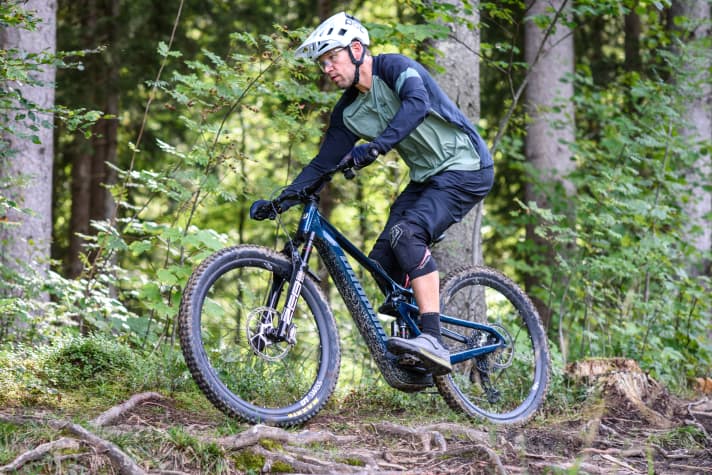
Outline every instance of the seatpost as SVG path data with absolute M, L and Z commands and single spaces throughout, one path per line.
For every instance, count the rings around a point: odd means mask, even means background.
M 309 258 L 313 249 L 313 244 L 315 233 L 310 231 L 305 240 L 301 254 L 296 246 L 291 249 L 292 255 L 291 257 L 293 268 L 292 274 L 290 280 L 287 301 L 279 320 L 279 324 L 277 330 L 277 336 L 291 344 L 296 343 L 294 326 L 292 322 L 297 303 L 302 287 L 305 276 Z

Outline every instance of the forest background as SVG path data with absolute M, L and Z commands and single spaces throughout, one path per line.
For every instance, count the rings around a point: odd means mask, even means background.
M 0 383 L 5 389 L 0 401 L 17 403 L 17 397 L 53 401 L 59 387 L 77 377 L 91 378 L 102 365 L 152 364 L 154 380 L 112 376 L 125 392 L 158 385 L 172 389 L 191 384 L 176 342 L 176 312 L 189 273 L 207 254 L 229 244 L 257 243 L 280 248 L 280 236 L 272 222 L 251 222 L 247 213 L 252 200 L 274 196 L 315 154 L 331 108 L 339 96 L 314 66 L 294 59 L 291 51 L 319 21 L 342 9 L 354 14 L 370 29 L 373 53 L 402 52 L 426 63 L 480 130 L 495 152 L 496 186 L 483 205 L 449 234 L 437 255 L 443 272 L 464 261 L 483 262 L 515 278 L 534 299 L 547 327 L 559 383 L 566 363 L 593 356 L 623 356 L 637 360 L 642 368 L 677 391 L 685 391 L 696 378 L 712 377 L 712 328 L 710 322 L 710 102 L 710 3 L 706 1 L 499 1 L 495 2 L 363 1 L 221 1 L 75 0 L 54 2 L 11 1 L 0 4 L 0 263 Z M 337 179 L 323 196 L 322 210 L 358 244 L 368 250 L 385 222 L 388 204 L 406 182 L 407 172 L 393 152 L 349 182 Z M 330 294 L 348 356 L 341 378 L 346 388 L 373 383 L 377 373 L 332 288 Z M 85 368 L 56 359 L 57 352 L 69 347 L 94 361 Z M 287 228 L 294 225 L 295 212 L 283 215 Z M 556 397 L 578 397 L 572 392 L 555 390 Z

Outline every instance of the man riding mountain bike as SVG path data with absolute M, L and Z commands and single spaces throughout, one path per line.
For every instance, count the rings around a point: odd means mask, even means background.
M 414 339 L 388 338 L 387 347 L 393 354 L 414 354 L 433 374 L 440 375 L 451 371 L 450 356 L 440 339 L 439 273 L 428 244 L 461 219 L 490 192 L 494 177 L 492 157 L 484 141 L 470 122 L 444 92 L 421 64 L 403 55 L 387 54 L 372 56 L 368 49 L 370 42 L 368 31 L 356 18 L 342 12 L 331 17 L 318 26 L 296 50 L 296 55 L 315 61 L 332 82 L 344 91 L 332 112 L 330 122 L 318 154 L 297 176 L 288 189 L 299 189 L 311 183 L 350 153 L 356 170 L 375 162 L 377 157 L 395 149 L 408 166 L 410 181 L 391 206 L 388 219 L 369 256 L 376 261 L 398 282 L 412 287 L 421 315 L 422 333 Z M 250 215 L 253 219 L 274 218 L 277 211 L 268 200 L 258 200 L 251 206 Z

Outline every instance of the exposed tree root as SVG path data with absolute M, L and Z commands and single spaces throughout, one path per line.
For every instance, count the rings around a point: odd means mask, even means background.
M 479 442 L 487 444 L 489 440 L 489 433 L 485 431 L 475 429 L 458 424 L 448 423 L 439 423 L 435 424 L 432 424 L 422 427 L 422 430 L 429 431 L 435 431 L 461 437 L 473 442 Z
M 292 445 L 305 445 L 315 443 L 342 443 L 355 441 L 357 437 L 351 436 L 338 436 L 326 431 L 304 431 L 297 433 L 293 433 L 280 428 L 262 425 L 256 425 L 245 431 L 235 435 L 226 437 L 205 439 L 209 441 L 214 442 L 226 448 L 235 449 L 240 449 L 258 444 L 261 440 L 266 439 L 280 442 Z
M 292 471 L 299 473 L 307 473 L 311 474 L 320 473 L 357 473 L 364 470 L 363 468 L 327 460 L 321 460 L 313 456 L 296 456 L 287 452 L 276 452 L 268 450 L 258 444 L 249 450 L 265 458 L 265 465 L 261 468 L 262 473 L 271 473 L 273 464 L 278 461 L 290 466 Z M 372 470 L 376 467 L 368 467 Z
M 421 443 L 425 452 L 430 452 L 432 449 L 432 443 L 435 443 L 440 451 L 445 452 L 447 449 L 447 442 L 440 432 L 433 430 L 428 430 L 424 428 L 412 428 L 399 425 L 388 422 L 385 422 L 372 425 L 377 432 L 383 432 L 403 436 L 409 436 L 420 440 Z
M 365 424 L 352 419 L 342 434 L 311 425 L 311 430 L 297 431 L 262 425 L 251 426 L 244 431 L 227 437 L 215 436 L 215 421 L 199 420 L 168 401 L 160 404 L 160 411 L 141 409 L 145 405 L 164 398 L 155 392 L 138 394 L 89 421 L 97 434 L 66 420 L 54 420 L 45 415 L 35 416 L 0 413 L 0 421 L 18 425 L 37 424 L 48 426 L 59 432 L 56 440 L 48 442 L 43 430 L 41 444 L 19 455 L 0 469 L 0 473 L 13 472 L 52 457 L 58 468 L 68 469 L 63 463 L 80 464 L 91 473 L 95 463 L 112 466 L 114 473 L 134 475 L 148 473 L 122 449 L 102 437 L 119 437 L 130 445 L 151 440 L 153 452 L 149 459 L 137 461 L 152 469 L 151 474 L 179 475 L 210 471 L 211 457 L 218 457 L 231 471 L 247 469 L 235 466 L 241 452 L 251 465 L 249 469 L 267 473 L 286 471 L 291 473 L 398 474 L 507 474 L 534 473 L 560 470 L 594 474 L 621 473 L 646 473 L 654 460 L 656 473 L 712 473 L 712 452 L 704 448 L 703 434 L 709 447 L 709 418 L 712 411 L 712 402 L 706 400 L 682 404 L 641 374 L 615 370 L 593 379 L 606 402 L 592 406 L 596 414 L 557 427 L 505 428 L 484 429 L 476 425 L 442 423 L 411 427 L 388 422 Z M 699 427 L 695 445 L 677 447 L 664 438 L 672 433 L 668 427 L 680 427 L 686 424 Z M 177 425 L 188 442 L 178 441 L 167 429 Z M 219 446 L 217 453 L 212 448 L 202 453 L 203 448 Z M 640 403 L 655 413 L 640 410 Z M 597 361 L 594 368 L 606 368 Z
M 113 407 L 103 413 L 90 421 L 90 424 L 96 427 L 102 427 L 112 422 L 145 401 L 152 400 L 159 400 L 164 398 L 163 396 L 155 392 L 144 392 L 133 396 L 123 403 Z
M 0 472 L 9 472 L 18 470 L 24 465 L 29 462 L 39 460 L 48 455 L 65 450 L 79 450 L 81 444 L 77 439 L 63 437 L 54 441 L 45 443 L 38 446 L 34 449 L 26 452 L 17 457 L 14 461 L 9 464 L 0 467 Z
M 45 424 L 58 431 L 68 431 L 93 448 L 96 453 L 108 457 L 117 472 L 123 475 L 143 475 L 147 473 L 116 445 L 96 435 L 77 424 L 72 423 L 68 421 L 47 419 L 29 416 L 21 416 L 0 414 L 0 421 L 9 422 L 15 424 L 23 424 L 34 423 Z M 39 447 L 18 456 L 15 461 L 23 459 L 22 465 L 32 460 L 38 460 L 38 457 L 30 458 L 34 455 L 46 455 L 51 452 L 47 450 L 38 451 Z

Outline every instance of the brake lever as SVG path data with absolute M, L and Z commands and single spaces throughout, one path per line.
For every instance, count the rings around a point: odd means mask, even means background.
M 344 177 L 348 180 L 352 180 L 356 175 L 353 169 L 353 162 L 352 157 L 350 153 L 346 154 L 337 166 L 337 169 L 341 170 Z

